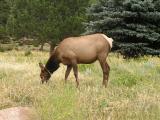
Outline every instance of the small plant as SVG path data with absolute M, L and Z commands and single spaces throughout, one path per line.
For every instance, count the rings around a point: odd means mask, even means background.
M 137 84 L 137 83 L 140 78 L 139 78 L 135 75 L 129 74 L 131 73 L 125 72 L 127 73 L 119 74 L 119 76 L 120 77 L 116 78 L 117 79 L 113 82 L 119 86 L 120 85 L 128 87 L 131 87 Z
M 99 108 L 102 109 L 109 106 L 108 105 L 108 104 L 106 100 L 102 100 L 99 104 Z
M 118 52 L 122 55 L 124 59 L 134 58 L 138 58 L 139 57 L 144 56 L 145 52 L 143 48 L 142 47 L 142 46 L 137 45 L 137 46 L 130 44 L 132 45 L 124 46 L 126 45 L 122 46 L 122 47 Z
M 28 56 L 32 54 L 31 50 L 27 50 L 26 52 L 25 50 L 25 56 Z
M 81 64 L 83 65 L 79 65 L 79 68 L 80 72 L 87 72 L 85 71 L 89 70 L 93 71 L 95 69 L 93 65 L 84 64 L 86 65 Z
M 0 48 L 0 52 L 4 52 L 5 51 L 1 46 Z
M 13 49 L 13 45 L 11 44 L 1 44 L 0 47 L 0 52 L 2 52 L 9 51 Z

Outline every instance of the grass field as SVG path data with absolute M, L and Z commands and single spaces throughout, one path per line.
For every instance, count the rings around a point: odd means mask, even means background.
M 30 106 L 35 108 L 39 114 L 42 120 L 160 120 L 160 58 L 156 57 L 145 57 L 135 60 L 125 60 L 115 54 L 111 54 L 108 59 L 111 69 L 109 83 L 107 88 L 102 87 L 102 74 L 101 69 L 98 62 L 91 65 L 80 65 L 79 70 L 80 86 L 78 90 L 76 87 L 75 80 L 72 72 L 66 85 L 64 79 L 65 68 L 62 64 L 60 68 L 53 74 L 51 79 L 48 83 L 44 85 L 40 84 L 40 80 L 39 76 L 40 70 L 38 64 L 41 60 L 44 64 L 48 58 L 48 53 L 44 52 L 34 52 L 30 55 L 26 56 L 23 51 L 20 52 L 12 51 L 9 52 L 1 52 L 0 55 L 0 109 L 6 108 L 14 106 Z

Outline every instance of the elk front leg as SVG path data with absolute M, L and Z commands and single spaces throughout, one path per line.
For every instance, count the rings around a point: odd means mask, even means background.
M 72 66 L 71 65 L 67 65 L 67 69 L 65 75 L 65 82 L 67 82 L 67 79 L 69 75 L 72 68 Z

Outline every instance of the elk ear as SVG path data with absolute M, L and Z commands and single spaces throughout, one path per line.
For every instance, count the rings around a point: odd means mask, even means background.
M 40 62 L 39 65 L 41 69 L 44 69 L 44 65 Z

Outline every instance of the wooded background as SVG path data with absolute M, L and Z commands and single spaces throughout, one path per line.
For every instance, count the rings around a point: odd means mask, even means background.
M 21 42 L 23 38 L 32 39 L 32 45 L 41 45 L 42 50 L 44 43 L 49 43 L 51 46 L 51 51 L 55 45 L 65 38 L 71 36 L 78 36 L 84 34 L 88 34 L 100 32 L 105 34 L 110 37 L 114 39 L 113 47 L 112 51 L 117 51 L 126 57 L 137 57 L 143 55 L 160 55 L 160 0 L 66 0 L 4 0 L 0 0 L 0 44 L 9 43 L 15 41 Z

